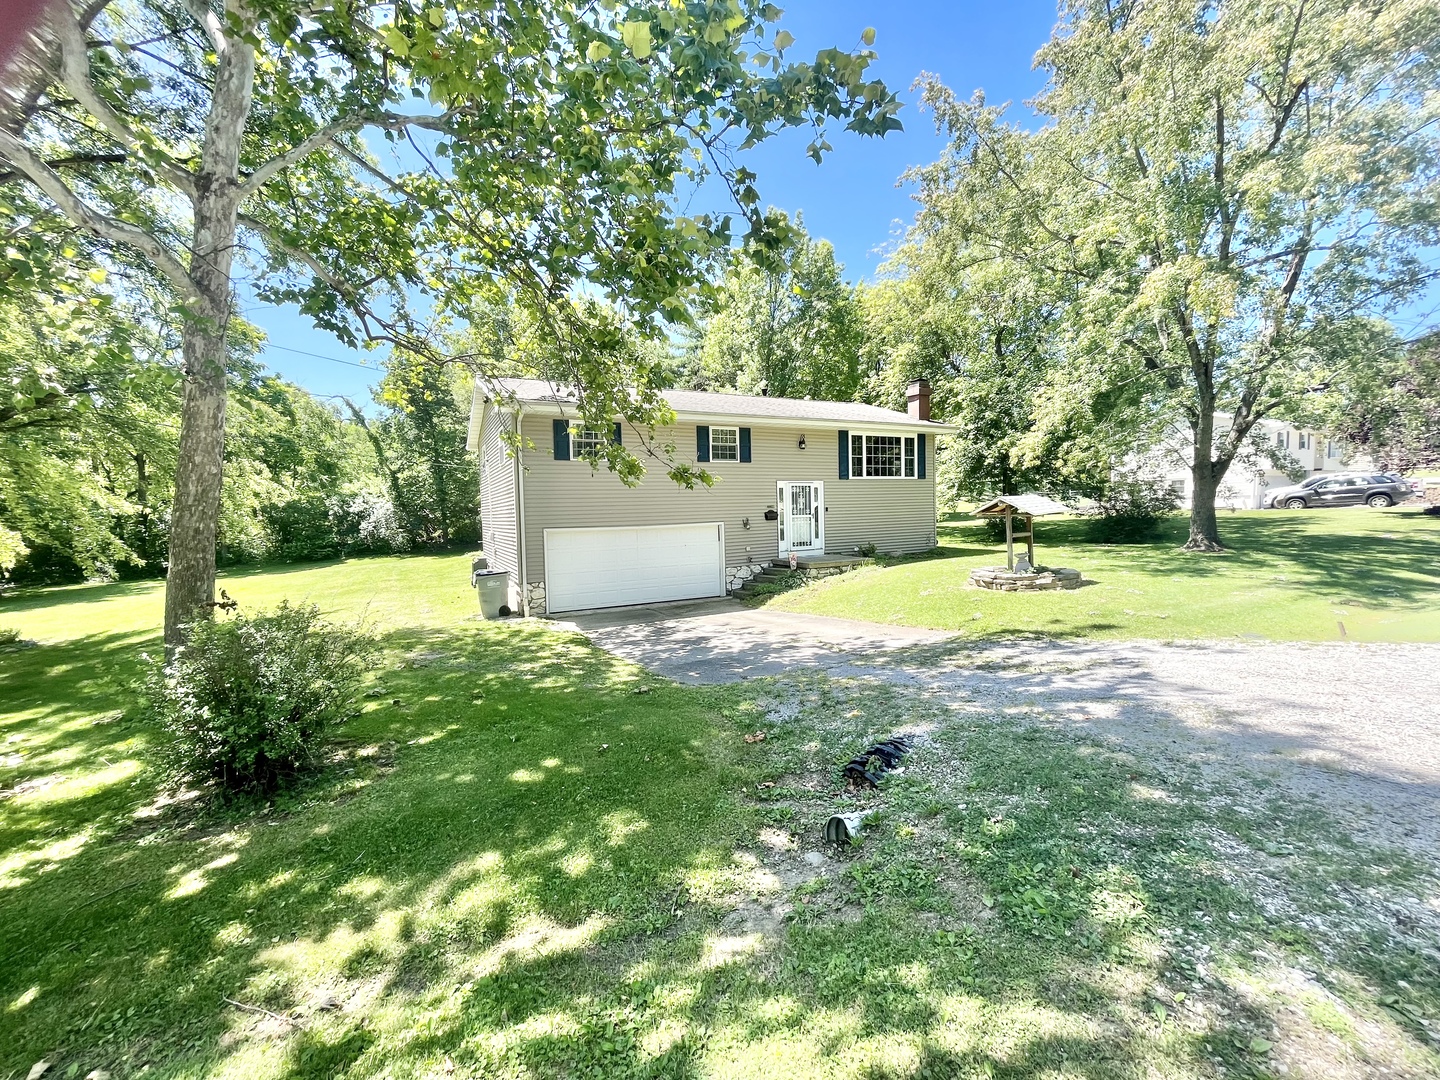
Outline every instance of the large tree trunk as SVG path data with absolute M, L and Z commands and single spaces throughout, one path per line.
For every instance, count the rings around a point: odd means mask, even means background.
M 207 321 L 206 325 L 188 324 L 182 337 L 185 372 L 181 411 L 181 427 L 170 540 L 165 612 L 165 644 L 170 650 L 182 644 L 186 625 L 211 614 L 216 571 L 216 538 L 221 490 L 226 401 L 226 356 L 224 327 Z
M 182 347 L 185 372 L 165 608 L 165 644 L 168 652 L 182 644 L 186 625 L 212 614 L 216 566 L 216 536 L 221 493 L 227 381 L 226 331 L 231 305 L 231 267 L 237 236 L 240 155 L 243 135 L 251 108 L 256 55 L 240 34 L 229 36 L 219 54 L 194 203 L 194 230 L 190 274 L 207 310 L 189 316 L 183 331 Z M 233 0 L 226 8 L 248 29 L 252 19 L 243 0 Z
M 1228 463 L 1215 462 L 1212 457 L 1214 439 L 1213 402 L 1204 402 L 1204 410 L 1194 428 L 1195 436 L 1191 469 L 1192 477 L 1192 501 L 1189 536 L 1183 548 L 1188 551 L 1217 552 L 1225 550 L 1219 536 L 1216 512 L 1216 498 L 1220 480 Z
M 1216 510 L 1216 500 L 1218 485 L 1214 464 L 1196 459 L 1192 467 L 1192 503 L 1189 536 L 1184 547 L 1188 551 L 1215 552 L 1226 550 L 1219 537 Z

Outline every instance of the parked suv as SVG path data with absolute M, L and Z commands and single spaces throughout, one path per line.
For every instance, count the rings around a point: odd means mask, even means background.
M 1278 489 L 1266 495 L 1265 502 L 1266 507 L 1292 509 L 1365 504 L 1377 508 L 1387 507 L 1411 498 L 1414 493 L 1410 484 L 1397 475 L 1372 473 L 1341 473 L 1309 477 L 1298 485 Z

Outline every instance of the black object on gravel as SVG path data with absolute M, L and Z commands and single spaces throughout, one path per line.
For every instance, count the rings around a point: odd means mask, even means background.
M 856 786 L 876 787 L 885 772 L 893 768 L 911 750 L 911 740 L 903 736 L 895 736 L 884 741 L 876 743 L 849 761 L 843 768 L 843 777 Z

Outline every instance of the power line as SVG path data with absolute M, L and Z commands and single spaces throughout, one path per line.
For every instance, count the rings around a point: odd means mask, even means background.
M 267 342 L 264 349 L 275 349 L 318 359 L 371 371 L 382 370 L 378 367 L 358 362 L 323 355 Z

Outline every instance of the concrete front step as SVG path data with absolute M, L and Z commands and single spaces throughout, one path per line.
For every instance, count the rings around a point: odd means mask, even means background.
M 743 597 L 752 594 L 755 586 L 785 584 L 793 581 L 796 574 L 807 580 L 812 580 L 837 575 L 870 564 L 873 560 L 844 556 L 825 556 L 797 560 L 797 568 L 791 571 L 788 560 L 777 560 L 742 585 L 734 594 Z
M 814 570 L 829 569 L 846 570 L 869 564 L 874 560 L 862 556 L 840 555 L 797 556 L 796 568 L 800 570 Z M 785 559 L 776 559 L 771 565 L 777 568 L 789 570 L 789 560 Z

